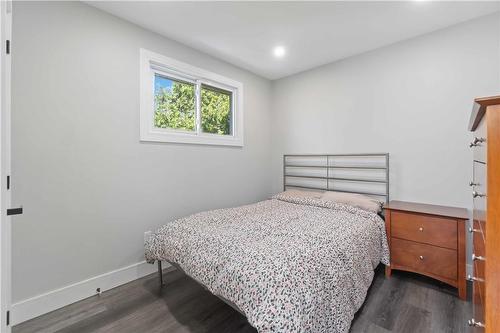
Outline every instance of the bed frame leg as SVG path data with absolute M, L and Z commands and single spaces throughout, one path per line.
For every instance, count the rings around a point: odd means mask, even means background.
M 160 260 L 158 260 L 158 272 L 160 284 L 160 287 L 163 287 L 164 285 L 163 281 L 163 277 L 162 264 Z

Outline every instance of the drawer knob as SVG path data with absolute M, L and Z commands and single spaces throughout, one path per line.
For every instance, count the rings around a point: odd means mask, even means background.
M 469 233 L 480 232 L 480 230 L 478 229 L 474 229 L 471 227 L 468 228 Z
M 469 326 L 478 327 L 484 328 L 486 326 L 482 323 L 474 320 L 476 319 L 473 318 L 469 320 L 468 319 L 468 324 Z
M 423 230 L 423 227 L 419 227 L 419 231 L 422 232 L 423 232 L 424 228 Z
M 484 279 L 478 278 L 471 275 L 468 275 L 467 278 L 469 281 L 484 282 Z
M 420 255 L 419 258 L 420 260 L 424 260 L 424 256 Z
M 486 194 L 477 192 L 475 191 L 473 191 L 472 194 L 473 198 L 482 197 L 486 197 Z
M 474 186 L 478 186 L 481 184 L 477 183 L 476 183 L 472 181 L 470 181 L 469 184 L 469 186 L 473 187 Z
M 473 252 L 472 256 L 472 260 L 474 261 L 476 260 L 485 261 L 485 257 L 481 256 L 476 256 Z
M 481 138 L 475 137 L 473 141 L 470 143 L 469 147 L 480 146 L 480 143 L 482 143 L 486 141 L 486 139 L 485 138 Z

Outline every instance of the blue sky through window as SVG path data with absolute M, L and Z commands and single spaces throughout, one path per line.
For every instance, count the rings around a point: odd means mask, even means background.
M 155 94 L 156 94 L 163 88 L 168 89 L 166 90 L 171 90 L 171 89 L 173 85 L 173 81 L 167 78 L 161 76 L 157 74 L 155 74 Z

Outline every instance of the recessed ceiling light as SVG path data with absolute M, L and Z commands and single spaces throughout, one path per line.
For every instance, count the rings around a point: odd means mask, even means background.
M 276 46 L 273 50 L 273 52 L 274 56 L 278 58 L 282 58 L 286 53 L 286 51 L 284 47 L 282 46 Z

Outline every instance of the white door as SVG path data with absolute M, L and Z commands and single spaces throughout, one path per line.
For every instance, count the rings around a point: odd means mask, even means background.
M 0 8 L 1 12 L 0 16 L 1 56 L 0 73 L 1 77 L 0 84 L 0 186 L 0 258 L 1 262 L 0 269 L 0 300 L 1 304 L 0 315 L 0 333 L 11 332 L 10 325 L 11 285 L 11 213 L 19 213 L 23 210 L 10 210 L 11 198 L 9 187 L 10 187 L 10 125 L 11 91 L 11 50 L 12 2 L 10 1 L 0 1 Z

